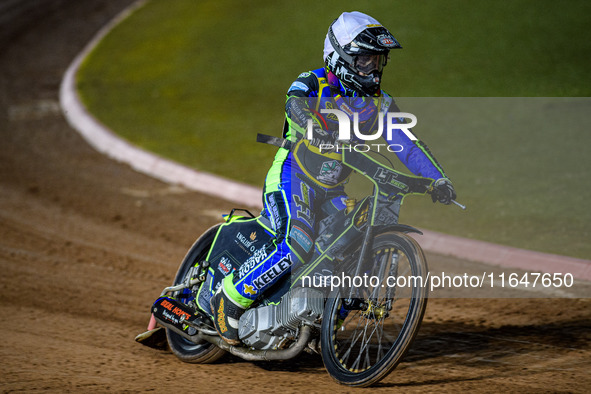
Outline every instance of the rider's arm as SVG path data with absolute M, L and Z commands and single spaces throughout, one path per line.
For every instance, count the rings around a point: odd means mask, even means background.
M 413 141 L 401 130 L 395 129 L 392 134 L 392 139 L 386 141 L 390 144 L 397 144 L 402 147 L 396 154 L 401 161 L 413 174 L 424 177 L 431 178 L 435 180 L 442 178 L 447 178 L 447 176 L 442 168 L 425 143 L 419 140 Z
M 284 138 L 288 139 L 292 141 L 297 141 L 301 139 L 305 136 L 307 124 L 307 120 L 311 118 L 309 110 L 309 101 L 305 98 L 317 96 L 318 86 L 317 78 L 310 72 L 305 72 L 300 75 L 289 87 L 286 97 L 286 107 L 285 105 L 286 118 L 289 127 L 284 132 Z
M 425 143 L 419 140 L 411 140 L 406 133 L 399 129 L 393 130 L 392 139 L 385 138 L 389 144 L 399 144 L 402 148 L 396 154 L 401 161 L 413 174 L 433 179 L 435 180 L 431 194 L 434 202 L 439 201 L 445 204 L 450 204 L 452 200 L 456 198 L 456 194 L 453 186 L 440 164 L 431 152 Z M 392 103 L 389 111 L 400 112 L 395 103 Z
M 392 138 L 388 139 L 387 133 L 384 132 L 384 136 L 388 144 L 397 144 L 401 146 L 401 149 L 397 149 L 397 155 L 400 160 L 413 174 L 424 177 L 435 179 L 448 178 L 443 169 L 425 143 L 419 140 L 412 141 L 408 135 L 399 129 L 392 130 Z M 400 112 L 400 110 L 393 101 L 389 108 L 389 112 Z M 386 124 L 383 129 L 386 130 Z M 386 121 L 386 116 L 383 120 Z

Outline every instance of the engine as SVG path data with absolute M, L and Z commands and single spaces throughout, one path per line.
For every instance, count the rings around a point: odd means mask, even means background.
M 297 288 L 290 291 L 283 296 L 280 303 L 276 305 L 268 305 L 247 310 L 241 317 L 239 321 L 239 336 L 243 343 L 253 348 L 264 350 L 281 348 L 284 343 L 295 338 L 299 326 L 303 323 L 313 326 L 319 327 L 324 308 L 324 296 L 322 292 L 309 288 Z

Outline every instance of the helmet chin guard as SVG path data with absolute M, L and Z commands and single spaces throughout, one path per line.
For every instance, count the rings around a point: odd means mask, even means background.
M 326 66 L 338 78 L 345 88 L 363 95 L 373 96 L 379 94 L 383 67 L 386 65 L 390 49 L 401 48 L 401 46 L 388 30 L 372 17 L 359 12 L 342 13 L 330 26 L 326 37 L 324 53 Z M 362 57 L 364 61 L 358 62 Z
M 382 73 L 376 70 L 367 75 L 360 75 L 356 72 L 353 71 L 339 54 L 335 51 L 333 52 L 327 57 L 326 62 L 327 68 L 336 76 L 346 89 L 351 90 L 351 93 L 355 92 L 362 95 L 369 96 L 373 96 L 379 93 Z

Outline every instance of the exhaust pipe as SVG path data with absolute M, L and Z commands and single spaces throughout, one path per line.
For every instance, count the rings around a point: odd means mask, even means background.
M 291 359 L 299 354 L 307 345 L 311 337 L 312 327 L 306 325 L 302 326 L 298 337 L 295 343 L 290 347 L 286 349 L 270 350 L 252 350 L 245 347 L 229 345 L 213 330 L 205 326 L 201 316 L 195 314 L 195 312 L 182 303 L 170 297 L 162 296 L 155 302 L 152 310 L 155 321 L 165 328 L 173 331 L 194 343 L 202 343 L 206 341 L 232 354 L 249 361 L 260 361 L 283 360 Z M 187 330 L 188 326 L 192 327 L 192 330 Z
M 292 346 L 286 349 L 272 350 L 253 350 L 243 347 L 229 345 L 221 338 L 222 337 L 202 334 L 196 335 L 200 338 L 236 356 L 248 361 L 260 361 L 287 360 L 293 358 L 303 351 L 310 339 L 312 331 L 310 326 L 304 325 L 301 329 L 297 340 Z
M 211 335 L 200 331 L 192 335 L 185 331 L 180 330 L 173 325 L 160 319 L 156 318 L 159 324 L 173 331 L 194 343 L 202 343 L 206 341 L 236 356 L 248 361 L 260 361 L 287 360 L 293 358 L 303 351 L 310 340 L 312 332 L 312 327 L 305 325 L 301 327 L 297 341 L 290 347 L 286 349 L 270 350 L 254 350 L 244 347 L 231 345 L 227 343 L 215 333 L 215 335 Z

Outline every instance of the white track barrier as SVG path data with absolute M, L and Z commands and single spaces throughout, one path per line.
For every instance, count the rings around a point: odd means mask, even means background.
M 80 101 L 75 87 L 75 77 L 82 61 L 111 29 L 145 3 L 141 0 L 125 10 L 103 27 L 74 60 L 64 75 L 60 88 L 60 103 L 65 116 L 70 125 L 81 134 L 84 139 L 98 151 L 118 161 L 128 164 L 137 171 L 171 184 L 181 185 L 189 189 L 249 207 L 262 208 L 261 189 L 256 187 L 229 180 L 187 167 L 145 151 L 123 140 L 92 116 Z M 510 268 L 553 273 L 572 273 L 575 278 L 591 281 L 591 260 L 580 259 L 525 250 L 428 231 L 424 231 L 424 236 L 417 236 L 422 247 L 429 252 Z

